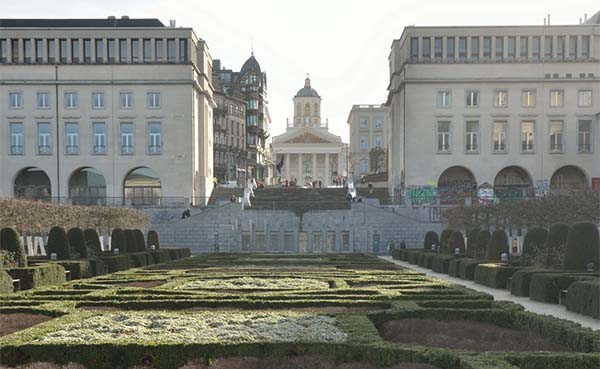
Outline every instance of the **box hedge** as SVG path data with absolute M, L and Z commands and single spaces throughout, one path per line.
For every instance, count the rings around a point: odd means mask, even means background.
M 455 257 L 451 260 L 450 261 L 448 267 L 448 274 L 453 277 L 460 278 L 460 267 L 461 263 L 465 262 L 476 261 L 474 260 L 476 259 Z
M 476 283 L 493 288 L 497 288 L 506 289 L 508 278 L 511 278 L 514 273 L 519 270 L 519 268 L 505 264 L 490 263 L 488 264 L 480 264 L 475 267 L 474 280 Z
M 108 271 L 108 269 L 103 260 L 102 260 L 97 257 L 96 258 L 90 259 L 89 259 L 92 269 L 93 274 L 94 276 L 98 276 L 106 274 Z
M 439 246 L 440 248 L 440 252 L 445 252 L 447 253 L 449 249 L 448 243 L 451 235 L 454 231 L 453 229 L 444 229 L 441 234 L 440 237 L 440 242 Z
M 575 282 L 568 287 L 566 306 L 568 310 L 593 317 L 600 320 L 600 279 L 594 279 L 596 280 L 581 281 Z
M 182 249 L 167 249 L 169 253 L 171 261 L 172 260 L 177 260 L 182 258 Z
M 67 236 L 65 230 L 59 226 L 55 226 L 50 229 L 48 237 L 47 245 L 46 249 L 49 256 L 54 252 L 59 260 L 67 260 L 72 258 L 71 248 L 69 244 Z
M 102 250 L 99 236 L 96 230 L 91 228 L 89 228 L 84 230 L 84 236 L 88 250 L 89 257 L 96 257 L 102 254 Z
M 486 258 L 490 260 L 500 260 L 503 253 L 509 254 L 510 252 L 508 239 L 506 234 L 504 230 L 498 229 L 493 232 L 490 240 L 487 246 Z
M 460 254 L 463 254 L 465 251 L 465 245 L 464 238 L 463 234 L 459 231 L 453 231 L 448 241 L 448 253 L 453 254 L 455 254 L 456 249 L 458 249 Z
M 70 261 L 62 261 L 56 262 L 63 266 L 65 270 L 70 271 L 70 275 L 73 280 L 77 279 L 90 278 L 94 276 L 94 269 L 92 268 L 92 264 L 90 260 L 74 260 Z
M 449 264 L 451 260 L 455 258 L 454 256 L 448 255 L 435 255 L 432 259 L 432 270 L 435 272 L 439 273 L 448 274 Z
M 160 242 L 159 237 L 156 231 L 152 230 L 149 230 L 148 233 L 146 240 L 147 240 L 147 247 L 149 250 L 153 246 L 155 246 L 155 250 L 160 248 Z
M 550 271 L 544 269 L 530 268 L 526 268 L 517 271 L 512 275 L 510 285 L 510 290 L 512 295 L 523 297 L 529 297 L 529 293 L 531 277 L 535 274 L 540 273 L 546 273 Z
M 70 228 L 67 232 L 67 237 L 71 250 L 71 254 L 73 258 L 80 259 L 85 259 L 89 257 L 89 255 L 83 231 L 79 228 L 75 227 L 76 228 Z
M 52 285 L 64 283 L 66 282 L 66 275 L 64 267 L 56 263 L 45 263 L 25 268 L 15 268 L 8 271 L 13 279 L 20 279 L 20 284 L 21 290 L 25 290 L 35 288 Z
M 431 250 L 433 245 L 439 245 L 439 239 L 437 233 L 433 231 L 428 231 L 425 236 L 424 239 L 424 249 L 427 250 Z
M 146 250 L 146 240 L 145 240 L 143 232 L 139 229 L 134 229 L 133 231 L 135 239 L 136 239 L 136 248 L 137 252 L 141 252 Z
M 597 275 L 590 275 L 575 273 L 540 273 L 532 275 L 530 283 L 529 296 L 532 300 L 549 303 L 559 303 L 559 295 L 562 290 L 567 290 L 570 286 L 572 284 L 578 281 L 589 280 L 593 278 L 597 278 Z
M 137 252 L 133 253 L 127 253 L 131 260 L 133 267 L 141 267 L 152 264 L 154 260 L 148 252 Z
M 534 227 L 529 229 L 525 235 L 523 242 L 522 251 L 522 255 L 529 258 L 535 256 L 536 251 L 541 250 L 546 243 L 548 236 L 548 231 L 544 228 L 538 227 Z
M 432 269 L 432 261 L 433 257 L 437 256 L 439 254 L 432 252 L 423 252 L 418 255 L 417 264 L 423 268 Z
M 20 237 L 15 229 L 7 227 L 0 230 L 0 248 L 10 253 L 14 256 L 15 261 L 19 267 L 27 267 L 27 256 L 23 245 Z M 0 266 L 2 268 L 3 263 Z
M 127 243 L 124 232 L 121 228 L 116 228 L 112 230 L 111 237 L 111 251 L 113 251 L 118 248 L 120 252 L 127 252 Z
M 491 237 L 491 233 L 487 230 L 480 230 L 477 234 L 477 238 L 475 244 L 475 249 L 471 256 L 477 258 L 485 258 L 487 251 L 487 246 L 490 241 Z
M 150 250 L 149 252 L 153 260 L 153 263 L 156 264 L 164 263 L 170 261 L 171 261 L 171 255 L 168 249 L 160 249 L 158 250 Z
M 470 259 L 472 260 L 468 260 L 462 261 L 459 265 L 459 275 L 461 279 L 470 280 L 474 280 L 475 270 L 475 269 L 477 265 L 486 263 L 486 261 L 482 260 L 474 259 Z
M 131 261 L 130 257 L 126 254 L 119 254 L 115 255 L 107 255 L 98 257 L 98 259 L 102 261 L 107 267 L 109 273 L 114 273 L 114 272 L 126 270 L 131 268 Z
M 419 255 L 425 250 L 419 249 L 415 249 L 417 250 L 407 250 L 408 252 L 408 257 L 407 259 L 408 263 L 417 265 L 418 263 L 418 259 Z
M 583 222 L 574 224 L 570 228 L 567 240 L 567 245 L 563 267 L 567 270 L 586 270 L 588 263 L 593 263 L 597 271 L 600 266 L 600 237 L 595 224 Z
M 6 270 L 0 269 L 0 294 L 4 294 L 13 292 L 13 279 Z

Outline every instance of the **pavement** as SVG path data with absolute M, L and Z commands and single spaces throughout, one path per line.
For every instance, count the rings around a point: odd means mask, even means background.
M 402 261 L 394 259 L 389 256 L 379 256 L 383 259 L 406 268 L 420 272 L 432 277 L 440 279 L 478 291 L 492 295 L 496 301 L 510 301 L 522 305 L 528 311 L 543 315 L 548 315 L 578 323 L 583 326 L 600 332 L 600 321 L 591 317 L 568 311 L 563 305 L 545 303 L 532 300 L 527 297 L 520 297 L 512 295 L 508 290 L 496 289 L 476 284 L 475 282 L 453 277 L 446 274 L 438 273 L 426 268 L 424 268 Z

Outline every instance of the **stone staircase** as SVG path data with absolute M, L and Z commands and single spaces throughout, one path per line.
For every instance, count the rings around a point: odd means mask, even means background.
M 368 198 L 374 198 L 378 199 L 381 205 L 388 205 L 393 203 L 392 199 L 389 195 L 388 188 L 381 188 L 377 187 L 373 188 L 372 194 L 369 193 L 369 189 L 364 187 L 357 187 L 357 195 L 361 197 Z

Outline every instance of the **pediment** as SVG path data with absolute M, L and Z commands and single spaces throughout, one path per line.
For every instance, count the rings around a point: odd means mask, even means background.
M 322 137 L 307 132 L 296 136 L 290 138 L 290 139 L 283 141 L 283 143 L 304 144 L 308 144 L 329 143 L 335 143 L 332 141 L 327 140 Z

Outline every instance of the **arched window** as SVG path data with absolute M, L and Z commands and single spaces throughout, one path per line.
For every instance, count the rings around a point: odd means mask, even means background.
M 73 173 L 69 181 L 69 197 L 74 205 L 101 205 L 106 203 L 106 182 L 104 176 L 94 168 L 90 167 L 80 168 Z
M 14 183 L 14 197 L 19 198 L 42 200 L 49 200 L 51 197 L 51 185 L 50 180 L 46 173 L 42 169 L 34 167 L 26 168 L 20 171 L 16 177 Z
M 454 166 L 445 170 L 440 176 L 438 180 L 438 192 L 441 204 L 464 204 L 466 198 L 471 198 L 471 201 L 476 198 L 477 190 L 477 183 L 471 171 L 465 167 L 459 166 Z
M 161 181 L 157 174 L 152 169 L 145 167 L 140 167 L 133 170 L 126 176 L 124 184 L 124 196 L 126 204 L 129 204 L 137 206 L 144 205 L 158 205 L 161 197 Z
M 306 116 L 310 116 L 311 111 L 310 108 L 310 103 L 306 103 L 305 106 L 305 114 Z

